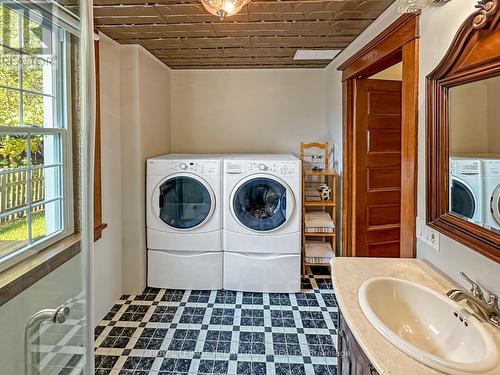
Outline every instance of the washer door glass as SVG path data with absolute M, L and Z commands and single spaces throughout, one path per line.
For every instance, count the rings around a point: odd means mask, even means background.
M 206 187 L 200 182 L 193 178 L 183 176 L 181 177 L 175 177 L 168 180 L 159 186 L 159 218 L 166 224 L 174 228 L 181 229 L 191 229 L 196 227 L 205 221 L 211 213 L 212 204 L 213 204 L 210 193 Z
M 475 197 L 469 187 L 460 181 L 456 179 L 452 179 L 450 195 L 450 206 L 451 212 L 466 218 L 472 219 L 475 213 L 476 207 Z
M 491 212 L 494 219 L 499 226 L 500 226 L 500 183 L 495 189 L 491 197 L 490 203 L 491 207 Z
M 277 228 L 284 224 L 286 220 L 286 200 L 287 188 L 277 181 L 269 178 L 259 177 L 250 180 L 244 183 L 239 187 L 234 195 L 233 202 L 233 210 L 236 217 L 245 227 L 258 231 L 269 231 Z

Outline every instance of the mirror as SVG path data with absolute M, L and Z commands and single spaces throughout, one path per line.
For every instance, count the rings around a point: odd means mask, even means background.
M 494 77 L 449 88 L 449 209 L 450 213 L 478 225 L 500 233 L 500 94 L 500 77 Z
M 427 151 L 426 160 L 427 164 L 426 221 L 429 226 L 495 261 L 500 262 L 500 0 L 479 0 L 474 13 L 462 24 L 442 61 L 427 77 L 426 106 L 427 118 L 426 141 Z

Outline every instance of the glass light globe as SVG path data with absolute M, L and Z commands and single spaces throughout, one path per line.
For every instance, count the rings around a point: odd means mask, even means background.
M 420 10 L 429 6 L 432 1 L 433 0 L 399 0 L 398 7 L 398 11 L 401 13 L 414 13 Z
M 222 20 L 227 16 L 231 16 L 239 12 L 242 8 L 242 7 L 250 2 L 250 0 L 200 0 L 206 10 L 210 13 L 217 16 Z

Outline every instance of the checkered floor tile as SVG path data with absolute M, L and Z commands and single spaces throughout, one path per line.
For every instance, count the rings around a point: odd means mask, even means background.
M 336 374 L 338 310 L 330 276 L 327 268 L 313 267 L 302 282 L 302 292 L 294 294 L 266 293 L 245 293 L 221 290 L 217 291 L 185 291 L 147 288 L 141 295 L 123 295 L 95 329 L 95 374 L 152 375 L 194 374 L 294 374 Z

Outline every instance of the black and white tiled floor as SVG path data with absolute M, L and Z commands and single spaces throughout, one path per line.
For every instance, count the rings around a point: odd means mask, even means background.
M 229 291 L 184 291 L 147 288 L 141 295 L 122 297 L 95 329 L 95 374 L 152 375 L 193 374 L 294 374 L 336 374 L 338 310 L 329 273 L 327 268 L 316 267 L 308 270 L 307 278 L 303 280 L 301 293 L 291 294 L 245 293 Z

